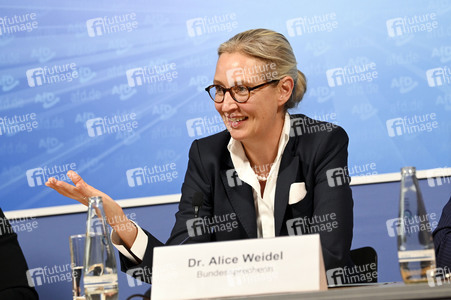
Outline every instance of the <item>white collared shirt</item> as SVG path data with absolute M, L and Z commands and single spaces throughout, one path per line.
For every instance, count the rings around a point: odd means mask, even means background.
M 257 219 L 257 236 L 265 238 L 275 237 L 275 228 L 274 211 L 275 193 L 280 164 L 282 155 L 289 140 L 290 134 L 290 115 L 286 113 L 282 132 L 279 141 L 277 155 L 272 165 L 267 179 L 263 197 L 261 197 L 261 191 L 260 184 L 254 171 L 251 167 L 248 159 L 245 154 L 242 144 L 238 141 L 231 138 L 227 147 L 230 153 L 232 161 L 239 178 L 251 186 L 253 190 L 253 195 Z M 135 256 L 142 260 L 146 250 L 148 241 L 148 237 L 144 232 L 137 224 L 133 222 L 137 228 L 138 232 L 135 241 L 130 250 Z M 113 230 L 111 237 L 113 244 L 118 250 L 121 253 L 131 261 L 135 263 L 139 263 L 135 259 L 123 245 L 117 233 Z
M 264 238 L 275 237 L 275 228 L 274 211 L 275 193 L 281 158 L 290 137 L 290 117 L 288 113 L 286 113 L 283 129 L 278 144 L 278 151 L 275 159 L 271 166 L 261 166 L 260 169 L 266 170 L 270 167 L 270 171 L 265 186 L 263 197 L 261 195 L 261 190 L 259 181 L 256 174 L 252 168 L 248 159 L 246 156 L 241 142 L 231 138 L 227 147 L 230 153 L 232 161 L 239 178 L 251 186 L 253 190 L 253 195 L 257 219 L 257 235 L 260 239 L 262 237 Z

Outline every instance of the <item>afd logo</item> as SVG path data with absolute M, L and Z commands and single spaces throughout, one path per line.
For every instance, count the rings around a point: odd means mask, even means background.
M 31 187 L 41 186 L 45 184 L 46 180 L 45 175 L 43 168 L 36 168 L 34 169 L 30 169 L 26 171 L 26 174 L 28 185 Z
M 210 234 L 209 229 L 207 224 L 205 224 L 204 219 L 203 219 L 199 217 L 199 218 L 190 219 L 186 221 L 187 230 L 190 237 L 194 237 L 199 236 L 206 234 Z
M 14 77 L 10 75 L 2 75 L 0 78 L 0 86 L 2 87 L 2 91 L 7 92 L 15 88 L 19 83 L 19 81 L 14 79 Z
M 40 286 L 46 283 L 45 279 L 46 277 L 43 268 L 33 268 L 35 269 L 30 269 L 26 271 L 26 273 L 28 284 L 31 288 L 32 287 Z
M 230 187 L 241 186 L 242 184 L 242 182 L 238 176 L 237 171 L 234 169 L 230 169 L 226 171 L 226 175 L 228 184 Z
M 145 266 L 143 267 L 139 267 L 127 270 L 126 272 L 127 276 L 127 282 L 130 288 L 131 287 L 140 286 L 144 283 L 142 282 L 150 283 L 151 281 L 152 275 L 152 271 L 149 267 Z
M 133 68 L 135 69 L 130 69 L 126 71 L 126 75 L 128 84 L 129 87 L 142 86 L 145 82 L 144 73 L 144 69 L 142 68 Z
M 86 126 L 88 133 L 88 134 L 90 137 L 94 137 L 102 135 L 106 132 L 105 130 L 104 121 L 103 119 L 99 117 L 100 118 L 95 118 L 87 120 L 86 122 Z
M 146 179 L 145 175 L 144 170 L 143 168 L 137 168 L 133 169 L 130 169 L 126 171 L 127 182 L 128 182 L 129 187 L 131 187 L 142 186 L 145 182 L 146 184 Z
M 436 87 L 441 86 L 445 84 L 451 84 L 451 72 L 450 67 L 446 66 L 444 67 L 440 67 L 427 70 L 426 73 L 427 82 L 429 87 Z
M 349 183 L 350 181 L 350 177 L 349 179 L 347 168 L 342 168 L 341 167 L 332 169 L 326 171 L 326 175 L 328 184 L 330 187 L 334 187 L 344 185 Z
M 26 71 L 26 75 L 29 87 L 42 86 L 45 82 L 45 76 L 43 68 L 36 68 L 34 69 L 30 69 Z

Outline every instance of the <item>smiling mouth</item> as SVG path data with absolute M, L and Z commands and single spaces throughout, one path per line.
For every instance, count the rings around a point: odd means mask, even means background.
M 248 119 L 248 117 L 243 117 L 235 118 L 237 117 L 231 118 L 229 117 L 227 118 L 229 126 L 233 128 L 237 128 L 240 124 L 242 122 Z

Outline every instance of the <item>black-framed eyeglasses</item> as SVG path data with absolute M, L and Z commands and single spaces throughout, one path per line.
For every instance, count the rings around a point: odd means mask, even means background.
M 205 88 L 209 95 L 212 100 L 217 103 L 222 103 L 224 100 L 226 92 L 229 92 L 231 96 L 235 101 L 239 103 L 243 103 L 247 101 L 250 97 L 251 91 L 276 82 L 279 82 L 279 80 L 272 80 L 253 87 L 243 86 L 245 85 L 239 85 L 228 88 L 218 85 L 211 85 Z

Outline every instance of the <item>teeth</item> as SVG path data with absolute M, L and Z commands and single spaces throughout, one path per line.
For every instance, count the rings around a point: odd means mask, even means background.
M 241 121 L 245 119 L 245 117 L 241 117 L 243 118 L 229 118 L 230 121 L 235 122 Z

